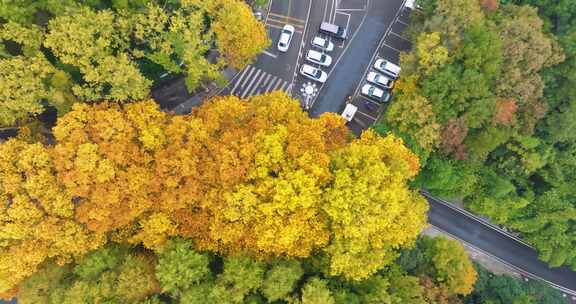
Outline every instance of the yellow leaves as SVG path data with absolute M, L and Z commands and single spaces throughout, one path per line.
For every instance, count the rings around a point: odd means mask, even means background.
M 170 236 L 176 235 L 177 227 L 165 213 L 155 213 L 140 221 L 140 231 L 135 236 L 130 239 L 130 242 L 135 243 L 142 243 L 147 248 L 154 250 L 160 250 Z
M 333 275 L 342 275 L 350 279 L 360 280 L 369 276 L 393 260 L 396 254 L 395 249 L 413 242 L 418 233 L 424 226 L 427 207 L 426 201 L 410 191 L 405 183 L 418 172 L 418 159 L 402 144 L 401 140 L 390 135 L 382 139 L 370 131 L 363 134 L 362 138 L 335 152 L 332 159 L 332 171 L 335 177 L 331 188 L 325 189 L 322 208 L 330 218 L 330 229 L 334 235 L 332 241 L 326 250 L 330 257 L 330 270 Z
M 242 68 L 251 62 L 255 56 L 268 47 L 271 43 L 267 36 L 264 25 L 256 20 L 251 10 L 246 3 L 238 0 L 218 0 L 219 7 L 215 16 L 215 22 L 212 28 L 216 36 L 216 43 L 218 47 L 223 53 L 230 65 L 238 69 Z
M 419 65 L 423 70 L 424 74 L 428 74 L 444 64 L 448 61 L 449 57 L 448 49 L 442 45 L 439 31 L 430 33 L 422 33 L 418 36 L 416 46 L 416 53 L 418 57 L 419 61 Z

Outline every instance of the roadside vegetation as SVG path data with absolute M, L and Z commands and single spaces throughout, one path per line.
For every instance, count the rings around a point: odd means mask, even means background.
M 153 1 L 84 1 L 68 0 L 62 1 L 40 0 L 15 1 L 7 0 L 0 7 L 0 102 L 0 127 L 21 125 L 31 120 L 49 105 L 55 107 L 60 115 L 69 111 L 74 103 L 107 100 L 121 103 L 145 99 L 150 95 L 150 88 L 166 73 L 185 76 L 187 88 L 191 92 L 204 82 L 213 80 L 224 81 L 220 71 L 227 66 L 241 68 L 251 62 L 256 55 L 268 46 L 270 42 L 262 23 L 255 20 L 249 7 L 241 0 Z
M 463 202 L 465 207 L 520 234 L 523 239 L 537 248 L 541 259 L 553 266 L 567 265 L 576 270 L 576 214 L 574 176 L 576 169 L 576 138 L 573 133 L 576 110 L 574 101 L 576 82 L 573 22 L 576 18 L 576 7 L 569 1 L 508 1 L 500 4 L 496 1 L 438 0 L 423 2 L 423 12 L 415 14 L 410 31 L 414 46 L 413 51 L 402 55 L 403 77 L 397 84 L 396 97 L 385 118 L 376 129 L 384 133 L 390 130 L 404 139 L 420 157 L 423 168 L 415 183 L 434 195 Z

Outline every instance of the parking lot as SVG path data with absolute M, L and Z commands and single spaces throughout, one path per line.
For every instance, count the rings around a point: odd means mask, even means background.
M 350 0 L 346 1 L 328 0 L 324 2 L 323 9 L 313 11 L 310 18 L 309 25 L 309 29 L 304 39 L 302 50 L 299 55 L 294 76 L 292 90 L 292 95 L 302 101 L 304 109 L 309 109 L 313 104 L 317 95 L 312 97 L 308 97 L 302 92 L 305 85 L 312 84 L 318 92 L 323 88 L 323 84 L 315 82 L 299 74 L 299 70 L 302 64 L 307 64 L 319 68 L 328 74 L 328 83 L 333 70 L 339 63 L 341 57 L 347 49 L 348 45 L 359 28 L 365 16 L 368 5 L 368 0 Z M 311 46 L 311 42 L 314 37 L 320 37 L 326 39 L 335 45 L 334 50 L 330 52 L 322 52 L 332 58 L 332 64 L 328 67 L 324 67 L 306 60 L 306 54 L 310 49 L 322 51 Z M 319 33 L 319 29 L 322 22 L 327 22 L 346 28 L 348 39 L 342 40 L 331 37 L 325 34 Z
M 400 53 L 405 52 L 410 50 L 412 46 L 410 42 L 404 33 L 404 30 L 408 25 L 410 17 L 410 10 L 404 8 L 399 10 L 396 17 L 381 41 L 377 50 L 364 73 L 362 78 L 354 93 L 351 101 L 358 109 L 352 120 L 348 126 L 357 134 L 366 129 L 376 122 L 385 111 L 388 105 L 394 101 L 393 95 L 390 101 L 382 104 L 362 95 L 361 92 L 361 87 L 367 83 L 366 78 L 370 71 L 375 71 L 373 67 L 376 60 L 380 58 L 387 60 L 395 64 L 400 65 Z

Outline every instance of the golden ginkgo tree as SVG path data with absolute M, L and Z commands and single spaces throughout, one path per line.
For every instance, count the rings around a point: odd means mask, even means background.
M 331 113 L 315 119 L 309 118 L 296 102 L 283 93 L 279 92 L 241 100 L 234 96 L 218 98 L 201 106 L 186 116 L 172 116 L 160 111 L 152 101 L 122 105 L 106 102 L 95 105 L 76 104 L 73 110 L 59 120 L 54 132 L 56 142 L 52 147 L 15 140 L 0 145 L 0 197 L 5 203 L 0 210 L 0 293 L 10 289 L 47 259 L 56 258 L 64 262 L 71 257 L 80 257 L 89 250 L 100 247 L 108 240 L 141 244 L 150 249 L 161 251 L 169 238 L 177 236 L 193 239 L 197 249 L 223 254 L 245 253 L 260 259 L 281 256 L 306 257 L 319 252 L 327 257 L 331 274 L 357 280 L 366 278 L 394 260 L 398 249 L 411 243 L 425 224 L 426 202 L 406 184 L 419 170 L 419 159 L 406 148 L 401 140 L 391 135 L 382 138 L 369 131 L 357 140 L 349 133 L 344 120 Z

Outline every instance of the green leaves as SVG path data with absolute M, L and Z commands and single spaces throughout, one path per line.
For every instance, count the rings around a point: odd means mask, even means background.
M 179 295 L 196 284 L 210 278 L 210 271 L 208 267 L 209 259 L 206 255 L 195 252 L 192 248 L 192 242 L 180 239 L 176 239 L 171 242 L 165 250 L 160 253 L 157 267 L 156 268 L 156 276 L 160 282 L 163 291 L 175 295 Z

